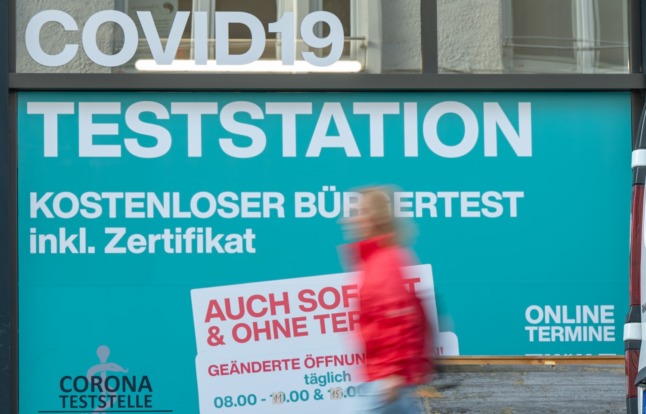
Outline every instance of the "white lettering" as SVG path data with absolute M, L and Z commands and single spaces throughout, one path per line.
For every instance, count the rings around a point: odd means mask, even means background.
M 118 136 L 119 132 L 118 124 L 114 123 L 96 123 L 92 120 L 94 115 L 116 115 L 121 113 L 121 104 L 116 102 L 80 102 L 79 107 L 79 157 L 121 157 L 121 145 L 100 145 L 94 143 L 94 137 L 102 135 L 107 136 Z
M 518 104 L 519 112 L 519 124 L 518 133 L 513 127 L 510 121 L 498 103 L 490 102 L 484 102 L 484 133 L 485 157 L 494 157 L 498 156 L 498 127 L 518 157 L 528 157 L 532 156 L 532 139 L 531 116 L 531 104 L 526 102 L 522 102 Z
M 44 157 L 58 157 L 58 119 L 59 115 L 71 115 L 75 113 L 73 102 L 27 102 L 27 113 L 32 114 L 43 115 L 43 125 Z
M 370 157 L 384 157 L 384 115 L 395 115 L 399 114 L 399 104 L 395 103 L 376 103 L 354 103 L 354 113 L 357 114 L 369 115 L 370 123 Z
M 447 101 L 434 105 L 428 112 L 424 120 L 423 127 L 424 138 L 429 148 L 436 154 L 442 157 L 449 158 L 456 158 L 461 157 L 469 153 L 474 147 L 477 142 L 479 130 L 476 116 L 468 106 L 459 102 L 451 101 Z M 438 124 L 441 118 L 447 114 L 454 114 L 460 117 L 464 126 L 464 134 L 459 143 L 452 145 L 447 145 L 441 141 L 438 132 Z
M 216 115 L 218 112 L 218 103 L 188 102 L 173 102 L 171 105 L 171 113 L 176 114 L 187 115 L 188 135 L 188 157 L 202 157 L 202 115 Z
M 36 62 L 44 66 L 54 67 L 63 65 L 69 63 L 75 56 L 80 46 L 76 45 L 65 44 L 61 52 L 55 55 L 50 55 L 43 50 L 40 41 L 41 31 L 44 25 L 50 22 L 55 22 L 61 24 L 66 31 L 78 31 L 78 26 L 73 17 L 66 13 L 58 10 L 45 10 L 34 15 L 30 20 L 27 26 L 25 36 L 26 47 L 29 54 Z
M 180 45 L 181 40 L 186 26 L 190 16 L 190 12 L 180 11 L 176 12 L 166 44 L 166 48 L 164 51 L 159 34 L 152 17 L 152 13 L 148 11 L 138 11 L 137 15 L 139 19 L 151 52 L 156 63 L 160 65 L 170 65 L 174 60 Z
M 82 40 L 84 51 L 91 60 L 99 65 L 107 67 L 114 67 L 123 65 L 132 59 L 137 51 L 138 43 L 138 32 L 135 24 L 127 14 L 116 10 L 103 10 L 92 15 L 87 21 L 83 29 Z M 97 41 L 97 36 L 99 27 L 107 23 L 114 23 L 120 26 L 124 33 L 124 43 L 121 50 L 113 55 L 109 55 L 102 52 L 99 47 Z
M 406 157 L 419 157 L 419 129 L 416 103 L 404 103 L 403 115 L 398 102 L 358 102 L 347 108 L 340 102 L 323 102 L 314 113 L 314 102 L 266 102 L 263 107 L 251 101 L 237 101 L 228 103 L 221 108 L 218 102 L 160 102 L 151 100 L 130 103 L 123 107 L 121 102 L 78 102 L 78 117 L 63 117 L 76 114 L 74 102 L 27 102 L 27 114 L 43 116 L 42 129 L 44 157 L 59 157 L 59 131 L 63 122 L 68 129 L 73 121 L 78 123 L 79 157 L 121 157 L 124 150 L 137 158 L 159 158 L 171 151 L 175 140 L 187 139 L 187 157 L 203 157 L 205 138 L 219 146 L 225 154 L 237 158 L 253 158 L 263 153 L 270 144 L 276 147 L 282 144 L 282 157 L 289 158 L 302 157 L 319 158 L 325 149 L 337 149 L 347 157 L 362 157 L 355 131 L 365 131 L 359 120 L 362 115 L 368 115 L 368 130 L 360 143 L 365 146 L 365 156 L 373 158 L 385 157 L 388 149 Z M 439 157 L 452 158 L 465 156 L 472 151 L 477 141 L 479 128 L 474 113 L 463 104 L 443 101 L 427 111 L 422 127 L 427 148 Z M 525 197 L 521 191 L 452 193 L 454 192 L 436 192 L 437 198 L 446 198 L 448 217 L 452 217 L 450 209 L 452 198 L 459 198 L 462 217 L 478 217 L 497 218 L 507 211 L 510 217 L 518 217 L 519 200 Z M 457 114 L 465 125 L 464 133 L 458 128 L 458 136 L 449 137 L 451 129 L 437 126 L 443 116 Z M 167 124 L 176 124 L 177 118 L 185 117 L 186 132 L 171 133 Z M 386 115 L 391 116 L 393 129 L 404 127 L 403 136 L 395 132 L 386 138 Z M 120 126 L 125 124 L 133 133 L 154 139 L 123 136 L 120 132 Z M 215 136 L 221 130 L 238 136 Z M 275 126 L 277 119 L 267 115 L 280 116 L 280 127 Z M 308 135 L 312 124 L 315 129 Z
M 159 103 L 148 101 L 138 102 L 130 106 L 126 112 L 126 124 L 135 133 L 154 138 L 157 142 L 153 147 L 142 146 L 139 142 L 137 138 L 125 138 L 124 143 L 129 152 L 137 157 L 144 158 L 157 158 L 162 156 L 170 150 L 172 142 L 171 136 L 168 130 L 160 126 L 142 121 L 140 117 L 142 113 L 151 113 L 155 115 L 157 119 L 169 119 L 169 114 L 165 107 Z
M 297 136 L 296 119 L 296 115 L 307 115 L 312 114 L 312 104 L 307 102 L 282 102 L 278 103 L 266 103 L 266 113 L 270 115 L 282 115 L 283 147 L 283 157 L 296 157 L 297 153 L 296 134 Z
M 262 153 L 266 146 L 266 137 L 264 131 L 258 127 L 237 121 L 234 116 L 238 113 L 246 113 L 250 115 L 251 119 L 263 119 L 264 115 L 261 109 L 256 104 L 249 102 L 232 102 L 223 107 L 220 116 L 222 125 L 224 129 L 231 133 L 247 137 L 251 139 L 251 144 L 246 147 L 240 147 L 235 145 L 232 138 L 220 138 L 220 144 L 223 151 L 228 155 L 237 158 L 252 158 Z
M 328 55 L 324 57 L 320 57 L 313 52 L 303 52 L 302 55 L 307 62 L 315 66 L 323 67 L 331 65 L 339 60 L 342 56 L 344 45 L 344 33 L 343 26 L 339 18 L 335 15 L 329 12 L 323 11 L 317 11 L 306 15 L 301 24 L 301 36 L 303 40 L 309 47 L 322 49 L 330 46 L 330 51 Z M 329 34 L 324 37 L 319 37 L 316 33 L 316 28 L 320 21 L 327 24 L 329 28 Z
M 221 65 L 242 65 L 251 63 L 259 59 L 264 51 L 266 37 L 263 26 L 260 20 L 254 16 L 248 13 L 238 12 L 217 12 L 216 15 L 216 61 Z M 229 25 L 234 23 L 245 25 L 251 32 L 251 44 L 249 50 L 242 54 L 236 55 L 230 54 L 229 45 Z
M 311 142 L 305 157 L 319 157 L 323 148 L 344 148 L 347 157 L 360 157 L 360 153 L 349 124 L 340 102 L 329 102 L 324 104 L 313 134 Z M 332 122 L 334 122 L 338 131 L 338 135 L 327 135 Z

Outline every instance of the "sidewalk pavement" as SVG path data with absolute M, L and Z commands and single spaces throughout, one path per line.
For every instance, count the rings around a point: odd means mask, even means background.
M 445 367 L 444 372 L 438 374 L 433 382 L 426 386 L 420 387 L 418 391 L 427 414 L 461 413 L 504 414 L 565 413 L 597 413 L 626 414 L 626 379 L 623 365 L 462 365 Z

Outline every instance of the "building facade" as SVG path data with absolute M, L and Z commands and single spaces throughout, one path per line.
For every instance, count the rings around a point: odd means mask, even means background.
M 0 157 L 0 256 L 3 377 L 0 410 L 14 413 L 117 409 L 156 412 L 329 412 L 355 396 L 362 353 L 352 346 L 356 292 L 351 255 L 345 247 L 353 238 L 339 223 L 356 213 L 359 187 L 392 185 L 392 207 L 416 256 L 407 274 L 432 315 L 438 357 L 497 356 L 626 360 L 628 412 L 637 413 L 641 339 L 641 225 L 646 144 L 639 123 L 643 105 L 642 3 L 638 0 L 280 0 L 268 2 L 233 0 L 93 0 L 9 1 L 3 14 L 4 136 Z

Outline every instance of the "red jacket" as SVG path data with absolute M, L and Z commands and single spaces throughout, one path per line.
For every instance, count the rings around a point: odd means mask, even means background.
M 432 371 L 431 355 L 432 343 L 431 330 L 421 302 L 415 294 L 407 290 L 404 282 L 403 267 L 409 264 L 408 254 L 405 249 L 391 243 L 392 237 L 384 236 L 358 242 L 354 245 L 360 267 L 359 278 L 359 333 L 366 355 L 364 373 L 367 381 L 377 380 L 394 374 L 405 377 L 408 384 L 419 384 L 427 381 Z

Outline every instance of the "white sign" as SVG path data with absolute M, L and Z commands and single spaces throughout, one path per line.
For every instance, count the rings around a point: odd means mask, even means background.
M 191 290 L 197 347 L 196 367 L 201 414 L 215 414 L 225 407 L 230 414 L 249 413 L 321 413 L 338 412 L 342 404 L 351 403 L 361 381 L 358 369 L 365 360 L 365 356 L 356 342 L 354 331 L 359 320 L 354 301 L 358 293 L 352 274 L 348 273 Z M 418 265 L 406 269 L 411 289 L 415 289 L 424 302 L 434 329 L 435 353 L 439 355 L 459 355 L 458 339 L 454 332 L 439 332 L 431 265 Z
M 114 67 L 123 65 L 135 57 L 140 37 L 135 21 L 128 14 L 115 10 L 105 10 L 93 14 L 87 21 L 82 29 L 82 44 L 85 54 L 96 64 L 107 67 Z M 264 53 L 267 37 L 262 22 L 252 14 L 241 12 L 214 12 L 215 29 L 215 49 L 216 63 L 220 65 L 245 65 L 257 61 Z M 153 14 L 149 11 L 138 11 L 136 14 L 145 39 L 157 65 L 172 65 L 187 25 L 191 16 L 193 23 L 193 58 L 196 65 L 208 65 L 209 16 L 207 12 L 176 12 L 164 45 Z M 327 56 L 319 56 L 310 50 L 301 53 L 302 58 L 309 64 L 319 67 L 330 66 L 339 60 L 343 52 L 344 42 L 343 25 L 336 15 L 323 11 L 317 11 L 306 15 L 300 25 L 300 36 L 306 45 L 314 49 L 331 48 Z M 47 23 L 58 23 L 67 31 L 79 31 L 79 25 L 70 14 L 57 10 L 45 10 L 33 16 L 28 23 L 26 30 L 26 45 L 28 53 L 35 61 L 44 66 L 54 67 L 67 64 L 75 58 L 79 50 L 79 44 L 69 44 L 61 45 L 61 51 L 55 54 L 51 54 L 44 51 L 40 42 L 40 32 Z M 282 65 L 294 65 L 295 61 L 297 36 L 293 12 L 286 12 L 279 20 L 268 25 L 268 32 L 277 34 L 281 41 L 280 53 Z M 113 54 L 105 54 L 98 46 L 97 35 L 99 28 L 105 23 L 114 23 L 123 30 L 124 40 L 122 49 Z M 229 47 L 229 30 L 231 24 L 241 24 L 246 26 L 251 33 L 249 50 L 241 54 L 231 54 Z M 319 36 L 315 28 L 321 21 L 329 27 L 329 35 Z

